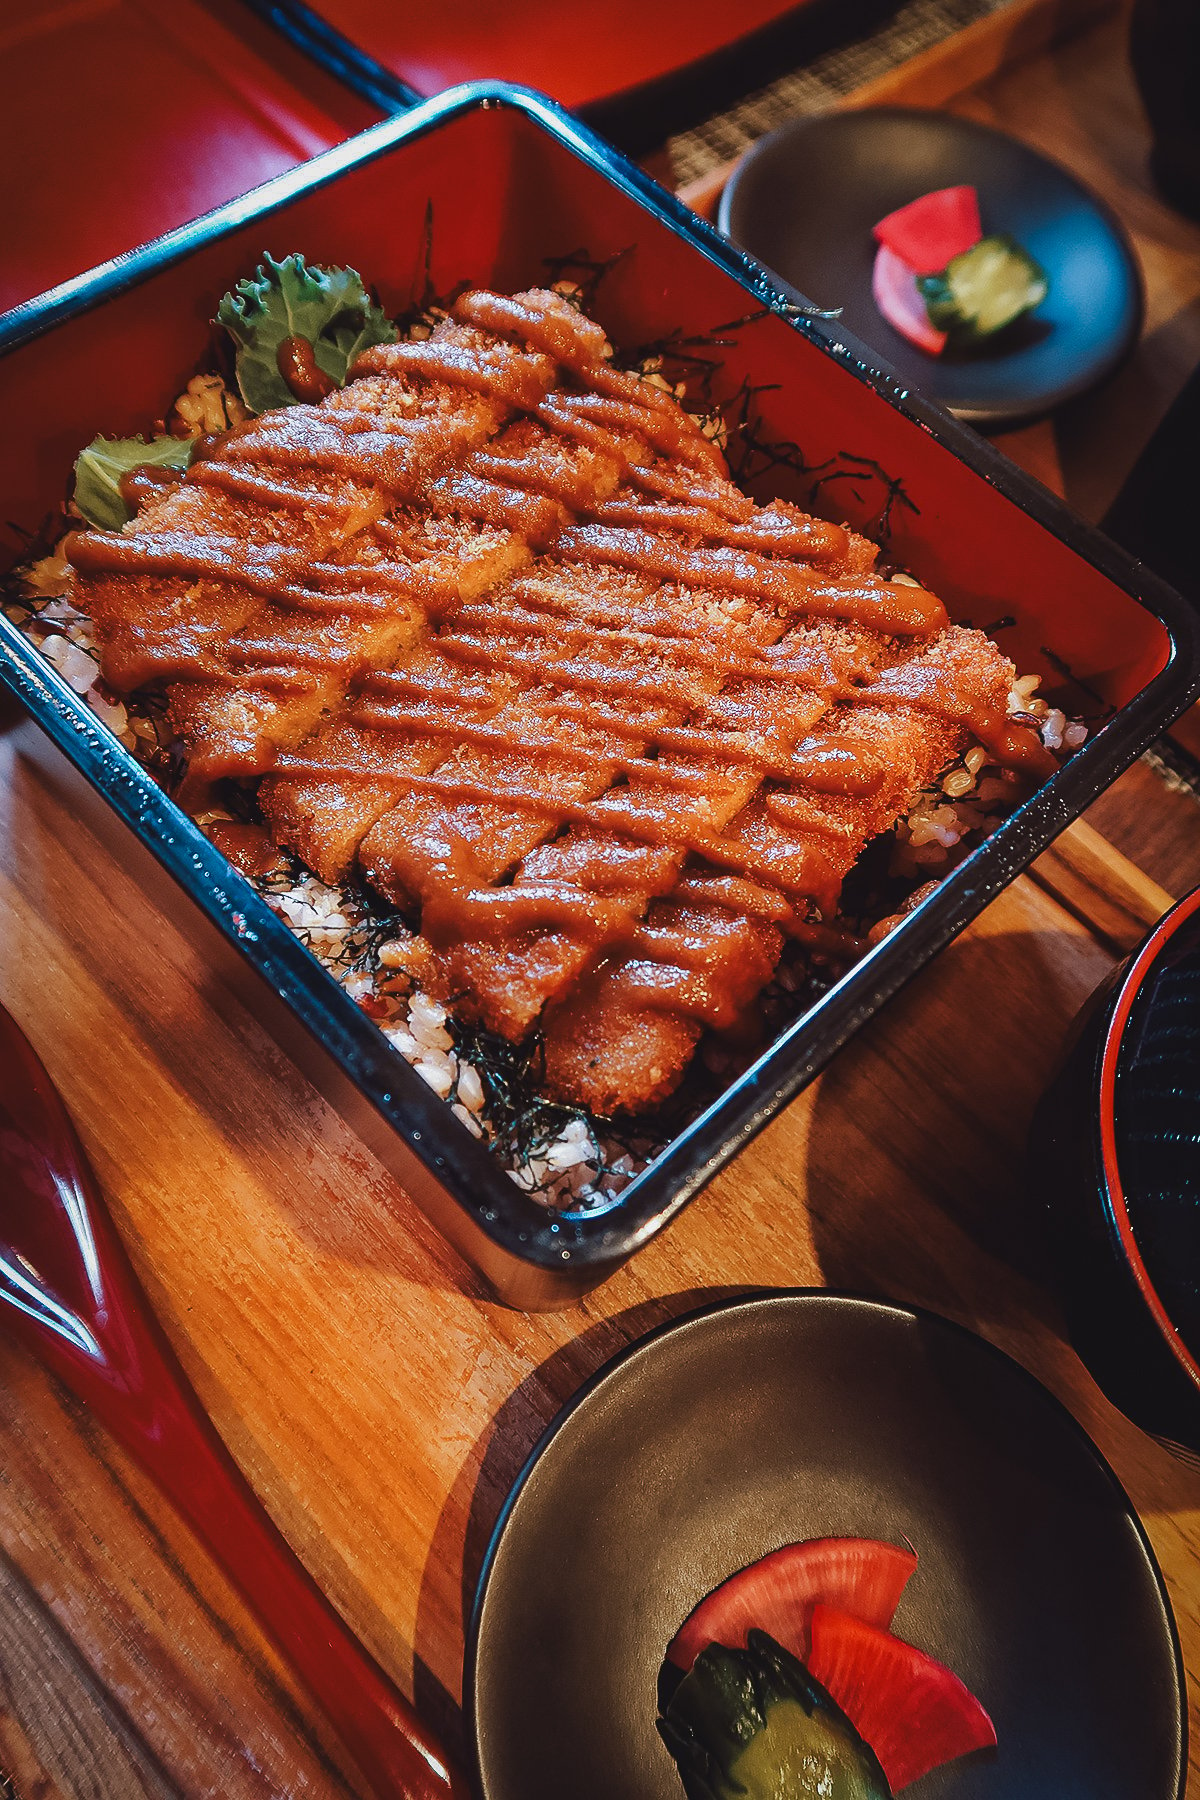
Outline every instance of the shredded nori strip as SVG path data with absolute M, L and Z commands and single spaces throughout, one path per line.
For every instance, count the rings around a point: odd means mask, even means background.
M 589 307 L 600 285 L 611 271 L 635 250 L 636 246 L 630 243 L 602 260 L 592 257 L 584 246 L 561 255 L 542 259 L 551 285 L 568 281 L 580 291 L 582 307 Z
M 1081 677 L 1075 673 L 1066 660 L 1048 646 L 1040 645 L 1040 652 L 1060 676 L 1071 684 L 1092 701 L 1099 711 L 1092 716 L 1096 719 L 1105 719 L 1111 716 L 1116 710 L 1112 704 L 1105 701 L 1102 695 Z
M 543 1093 L 545 1079 L 544 1042 L 540 1031 L 534 1031 L 518 1045 L 481 1026 L 463 1021 L 451 1005 L 447 1022 L 458 1056 L 475 1067 L 484 1085 L 486 1118 L 494 1133 L 497 1147 L 517 1164 L 526 1164 L 550 1146 L 573 1121 L 583 1116 L 597 1138 L 608 1124 L 583 1112 L 580 1107 L 550 1100 Z

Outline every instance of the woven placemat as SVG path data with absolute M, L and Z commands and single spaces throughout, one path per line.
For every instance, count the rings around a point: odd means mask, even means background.
M 887 22 L 845 41 L 742 98 L 704 122 L 667 139 L 675 185 L 683 186 L 736 157 L 759 137 L 794 116 L 828 110 L 851 91 L 880 76 L 986 15 L 1001 11 L 1012 0 L 904 0 Z

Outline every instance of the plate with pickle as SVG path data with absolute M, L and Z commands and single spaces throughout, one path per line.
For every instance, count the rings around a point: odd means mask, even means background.
M 987 427 L 1030 421 L 1086 391 L 1113 372 L 1137 343 L 1143 314 L 1142 282 L 1130 240 L 1111 209 L 1068 170 L 1005 133 L 949 113 L 883 106 L 795 119 L 759 140 L 738 163 L 723 191 L 719 217 L 722 230 L 820 309 L 832 311 L 904 380 L 969 423 Z
M 551 1424 L 508 1498 L 486 1556 L 468 1636 L 466 1703 L 484 1800 L 893 1800 L 1179 1800 L 1186 1764 L 1179 1646 L 1162 1579 L 1134 1509 L 1098 1450 L 1062 1405 L 1024 1369 L 982 1338 L 925 1311 L 820 1291 L 796 1290 L 728 1300 L 665 1326 L 604 1367 Z

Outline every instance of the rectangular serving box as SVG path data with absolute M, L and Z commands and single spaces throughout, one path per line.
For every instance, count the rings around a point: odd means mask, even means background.
M 427 216 L 433 292 L 467 282 L 509 290 L 545 282 L 559 259 L 578 253 L 601 263 L 622 253 L 598 286 L 593 310 L 621 348 L 720 332 L 718 396 L 753 388 L 761 438 L 794 447 L 782 492 L 800 500 L 818 483 L 817 509 L 887 538 L 889 555 L 943 597 L 954 616 L 981 625 L 1011 617 L 1001 641 L 1021 672 L 1041 672 L 1099 722 L 1083 748 L 889 936 L 774 1041 L 606 1210 L 552 1212 L 520 1190 L 256 893 L 108 733 L 22 635 L 0 616 L 0 677 L 178 885 L 146 877 L 226 966 L 240 961 L 241 985 L 270 1025 L 447 1236 L 513 1306 L 561 1306 L 597 1284 L 657 1233 L 899 987 L 942 947 L 1200 693 L 1200 629 L 1188 604 L 1020 472 L 983 439 L 900 385 L 837 321 L 803 315 L 763 270 L 555 104 L 531 92 L 491 82 L 458 89 L 385 123 L 145 248 L 82 276 L 0 319 L 0 481 L 5 517 L 33 528 L 61 500 L 76 453 L 91 437 L 144 431 L 203 361 L 215 301 L 267 251 L 357 267 L 396 311 L 424 284 Z

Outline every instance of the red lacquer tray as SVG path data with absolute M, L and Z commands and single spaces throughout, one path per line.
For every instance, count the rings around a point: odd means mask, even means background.
M 5 227 L 0 266 L 0 309 L 7 308 L 196 216 L 357 132 L 380 113 L 263 22 L 239 0 L 111 0 L 106 4 L 49 4 L 17 7 L 13 0 L 0 0 L 0 211 Z
M 428 96 L 457 83 L 491 77 L 541 88 L 567 107 L 582 108 L 658 81 L 687 66 L 717 55 L 745 37 L 800 9 L 805 0 L 745 0 L 734 6 L 723 0 L 597 0 L 585 8 L 555 0 L 463 0 L 451 7 L 403 7 L 365 0 L 249 0 L 252 5 L 306 49 L 351 80 L 365 76 L 367 65 L 348 66 L 355 52 L 378 65 L 419 96 Z

